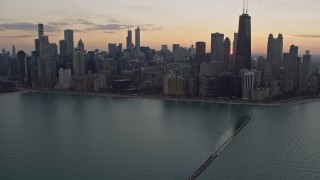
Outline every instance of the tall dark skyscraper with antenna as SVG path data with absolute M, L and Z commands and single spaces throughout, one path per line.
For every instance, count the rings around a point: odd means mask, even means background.
M 128 30 L 128 34 L 126 40 L 126 46 L 127 50 L 132 50 L 133 49 L 132 36 L 132 32 L 129 26 Z
M 243 5 L 243 13 L 240 17 L 239 20 L 238 39 L 237 43 L 236 62 L 236 70 L 238 71 L 242 69 L 243 68 L 245 68 L 249 70 L 251 69 L 251 18 L 248 14 L 248 0 L 247 1 L 244 0 L 244 5 L 246 1 L 246 8 Z
M 138 55 L 139 55 L 140 49 L 140 27 L 138 22 L 138 26 L 136 30 L 135 28 L 135 46 L 137 54 Z

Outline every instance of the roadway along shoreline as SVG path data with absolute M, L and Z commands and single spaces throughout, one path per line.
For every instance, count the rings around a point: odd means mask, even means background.
M 320 96 L 314 97 L 301 97 L 283 100 L 279 101 L 271 102 L 257 102 L 247 101 L 249 102 L 243 101 L 222 100 L 206 98 L 199 99 L 183 97 L 184 98 L 170 97 L 153 95 L 133 94 L 132 95 L 126 94 L 104 93 L 83 92 L 69 91 L 56 91 L 45 89 L 25 89 L 25 90 L 9 93 L 0 94 L 1 95 L 19 94 L 20 93 L 35 92 L 33 93 L 42 92 L 60 94 L 82 95 L 91 96 L 115 97 L 120 98 L 146 99 L 159 100 L 187 102 L 209 103 L 216 104 L 242 105 L 254 106 L 271 107 L 283 106 L 290 105 L 294 105 L 305 104 L 315 102 L 320 102 Z

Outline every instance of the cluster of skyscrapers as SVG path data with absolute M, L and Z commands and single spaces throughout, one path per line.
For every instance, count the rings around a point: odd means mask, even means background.
M 124 93 L 144 93 L 170 96 L 189 97 L 222 97 L 258 101 L 285 94 L 307 93 L 319 91 L 320 76 L 318 71 L 310 72 L 309 68 L 311 59 L 310 51 L 306 52 L 302 59 L 298 55 L 298 46 L 291 45 L 289 52 L 283 54 L 283 37 L 280 33 L 276 39 L 271 33 L 268 38 L 267 57 L 260 57 L 255 65 L 251 52 L 251 18 L 245 9 L 239 20 L 239 30 L 234 35 L 233 43 L 221 33 L 211 33 L 211 53 L 206 53 L 206 43 L 200 41 L 188 48 L 182 47 L 178 44 L 173 44 L 171 52 L 167 45 L 162 45 L 161 50 L 157 51 L 145 46 L 141 46 L 139 24 L 135 30 L 135 44 L 133 44 L 133 34 L 129 26 L 126 41 L 126 49 L 123 49 L 122 44 L 109 43 L 107 52 L 96 49 L 90 52 L 85 50 L 84 42 L 80 39 L 74 48 L 74 31 L 69 29 L 64 31 L 64 39 L 59 41 L 59 54 L 57 44 L 49 42 L 49 37 L 45 35 L 44 25 L 38 24 L 38 37 L 35 41 L 35 49 L 29 57 L 22 50 L 16 54 L 14 45 L 11 53 L 3 49 L 0 58 L 0 75 L 6 78 L 17 80 L 22 84 L 33 88 L 60 89 L 79 91 L 108 91 Z

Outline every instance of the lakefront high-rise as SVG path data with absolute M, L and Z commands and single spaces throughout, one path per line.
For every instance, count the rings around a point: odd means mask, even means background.
M 236 59 L 236 70 L 238 71 L 243 68 L 250 70 L 251 68 L 251 16 L 249 16 L 248 11 L 248 6 L 245 10 L 245 8 L 243 8 L 243 13 L 240 17 L 239 19 L 238 38 L 237 44 Z
M 64 40 L 66 41 L 67 45 L 67 50 L 68 56 L 72 56 L 71 55 L 74 51 L 74 39 L 73 30 L 69 29 L 65 29 L 67 30 L 64 30 Z
M 224 34 L 218 33 L 212 33 L 211 36 L 211 61 L 223 61 L 224 57 Z
M 272 34 L 270 34 L 268 38 L 267 55 L 267 60 L 270 61 L 271 61 L 271 65 L 273 72 L 271 72 L 275 75 L 282 62 L 283 58 L 283 35 L 281 34 L 279 34 L 277 38 L 274 38 Z

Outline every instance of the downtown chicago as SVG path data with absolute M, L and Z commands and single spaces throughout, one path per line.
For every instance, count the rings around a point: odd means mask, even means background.
M 92 92 L 136 93 L 180 97 L 221 97 L 256 101 L 260 101 L 274 97 L 289 96 L 300 94 L 319 92 L 320 75 L 318 71 L 310 72 L 309 69 L 311 58 L 310 50 L 306 52 L 302 59 L 298 55 L 298 46 L 291 45 L 289 52 L 283 52 L 283 35 L 279 34 L 276 38 L 271 34 L 268 36 L 267 57 L 259 57 L 257 63 L 254 63 L 251 52 L 251 18 L 246 9 L 239 18 L 239 25 L 238 32 L 234 34 L 233 42 L 222 33 L 211 33 L 211 53 L 206 52 L 207 43 L 199 41 L 189 48 L 182 47 L 178 44 L 173 44 L 171 52 L 167 45 L 162 45 L 161 50 L 157 51 L 146 46 L 141 46 L 141 30 L 139 24 L 134 31 L 134 37 L 132 30 L 128 27 L 125 50 L 122 44 L 109 43 L 107 52 L 98 50 L 86 51 L 84 42 L 80 39 L 74 48 L 74 31 L 69 29 L 64 31 L 64 39 L 59 41 L 59 54 L 57 44 L 49 42 L 49 37 L 45 35 L 45 29 L 42 24 L 38 24 L 38 37 L 35 41 L 35 49 L 29 57 L 22 50 L 16 54 L 14 45 L 11 53 L 3 49 L 0 58 L 0 75 L 4 78 L 16 80 L 25 86 L 29 86 L 35 89 L 49 89 Z

